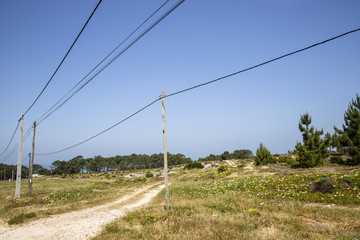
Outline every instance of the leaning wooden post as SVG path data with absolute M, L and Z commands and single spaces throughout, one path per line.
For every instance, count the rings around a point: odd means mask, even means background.
M 165 188 L 165 200 L 166 204 L 165 205 L 165 209 L 168 210 L 169 208 L 169 202 L 168 183 L 168 172 L 167 153 L 167 145 L 166 132 L 166 128 L 165 111 L 164 94 L 164 90 L 162 90 L 162 109 L 163 127 L 163 137 L 164 155 L 164 170 Z
M 31 153 L 28 154 L 29 160 L 29 170 L 28 168 L 29 172 L 28 183 L 29 191 L 28 196 L 32 195 L 31 194 Z
M 17 169 L 16 180 L 15 197 L 15 198 L 19 198 L 20 197 L 21 187 L 21 178 L 22 160 L 22 152 L 23 134 L 23 120 L 24 116 L 23 113 L 21 117 L 20 130 L 20 136 L 19 143 L 18 158 Z
M 32 148 L 31 161 L 29 161 L 29 196 L 31 196 L 32 192 L 32 183 L 33 167 L 34 158 L 35 142 L 36 125 L 36 121 L 34 121 L 33 126 L 33 133 Z
M 6 174 L 5 165 L 4 166 L 4 182 L 3 186 L 4 192 L 5 194 L 5 178 Z

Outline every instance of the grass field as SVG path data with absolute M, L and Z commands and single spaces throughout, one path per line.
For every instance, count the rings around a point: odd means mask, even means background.
M 247 171 L 243 168 L 231 169 L 219 174 L 216 169 L 186 171 L 187 175 L 172 182 L 170 189 L 170 203 L 171 207 L 169 211 L 164 211 L 164 192 L 155 198 L 148 207 L 135 211 L 120 219 L 106 226 L 101 234 L 94 239 L 98 240 L 103 239 L 345 239 L 360 239 L 360 172 L 359 168 L 329 167 L 324 167 L 304 170 L 300 169 L 292 169 L 280 166 L 274 166 L 266 169 L 255 167 L 252 171 Z M 331 192 L 312 192 L 313 186 L 325 179 L 329 179 L 332 185 Z
M 103 231 L 93 239 L 258 239 L 360 239 L 360 168 L 340 167 L 335 165 L 309 169 L 295 169 L 282 165 L 273 165 L 262 167 L 256 167 L 248 161 L 239 164 L 234 168 L 227 165 L 228 170 L 219 173 L 216 164 L 212 169 L 192 170 L 180 170 L 170 176 L 170 210 L 164 211 L 164 191 L 160 194 L 146 207 L 134 211 L 104 227 Z M 69 176 L 51 176 L 34 179 L 33 196 L 27 196 L 27 180 L 22 182 L 22 197 L 14 200 L 15 181 L 5 183 L 5 192 L 3 188 L 3 181 L 0 185 L 1 192 L 0 201 L 0 218 L 9 224 L 19 224 L 56 214 L 64 213 L 110 202 L 142 186 L 164 180 L 157 177 L 148 178 L 136 177 L 137 173 L 125 173 L 113 171 L 93 174 L 81 174 Z M 313 187 L 325 183 L 325 190 Z M 131 179 L 123 178 L 124 175 L 133 175 Z
M 28 184 L 27 180 L 22 180 L 21 198 L 14 200 L 15 188 L 15 181 L 5 182 L 5 192 L 3 186 L 4 182 L 1 183 L 0 190 L 0 218 L 9 224 L 16 224 L 41 218 L 54 214 L 58 214 L 102 204 L 117 199 L 140 186 L 162 180 L 155 178 L 150 179 L 142 178 L 136 178 L 128 179 L 116 177 L 117 172 L 109 172 L 98 174 L 81 174 L 70 176 L 54 176 L 35 178 L 33 182 L 33 192 L 32 196 L 27 196 L 28 190 Z

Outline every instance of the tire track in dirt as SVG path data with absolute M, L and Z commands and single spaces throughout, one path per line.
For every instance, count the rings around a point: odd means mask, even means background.
M 0 228 L 0 240 L 4 240 L 35 239 L 39 240 L 72 239 L 88 239 L 95 236 L 101 231 L 102 227 L 118 218 L 123 216 L 128 212 L 148 203 L 154 197 L 164 188 L 164 185 L 153 184 L 149 186 L 143 187 L 128 195 L 121 198 L 114 202 L 78 211 L 57 215 L 47 218 L 41 219 L 15 227 Z

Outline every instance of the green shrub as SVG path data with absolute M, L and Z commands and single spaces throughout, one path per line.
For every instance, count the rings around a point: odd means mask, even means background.
M 33 212 L 29 213 L 22 213 L 12 218 L 8 221 L 8 224 L 11 225 L 16 224 L 23 223 L 25 219 L 29 219 L 34 217 L 37 215 Z
M 154 176 L 151 172 L 147 172 L 146 174 L 146 178 L 150 178 Z
M 284 163 L 290 165 L 294 165 L 296 162 L 291 156 L 287 155 L 281 155 L 280 157 L 279 155 L 277 162 L 280 163 Z
M 241 162 L 237 164 L 237 167 L 240 169 L 245 167 L 247 165 L 245 163 Z
M 184 171 L 185 170 L 189 169 L 188 170 L 197 168 L 200 169 L 204 168 L 204 167 L 201 163 L 197 162 L 193 162 L 191 163 L 190 163 L 184 167 Z
M 226 166 L 222 165 L 217 169 L 219 174 L 220 173 L 227 171 L 228 169 Z
M 272 156 L 269 150 L 261 143 L 260 143 L 259 147 L 256 151 L 256 155 L 254 159 L 256 165 L 265 165 L 272 162 Z
M 333 156 L 330 158 L 330 162 L 333 163 L 344 164 L 344 163 L 343 159 L 339 156 Z

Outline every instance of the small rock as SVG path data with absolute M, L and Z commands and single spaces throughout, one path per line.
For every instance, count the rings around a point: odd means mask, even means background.
M 318 192 L 327 193 L 332 193 L 334 188 L 333 183 L 334 179 L 331 177 L 327 177 L 319 181 L 315 181 L 310 187 L 309 191 L 312 193 Z

